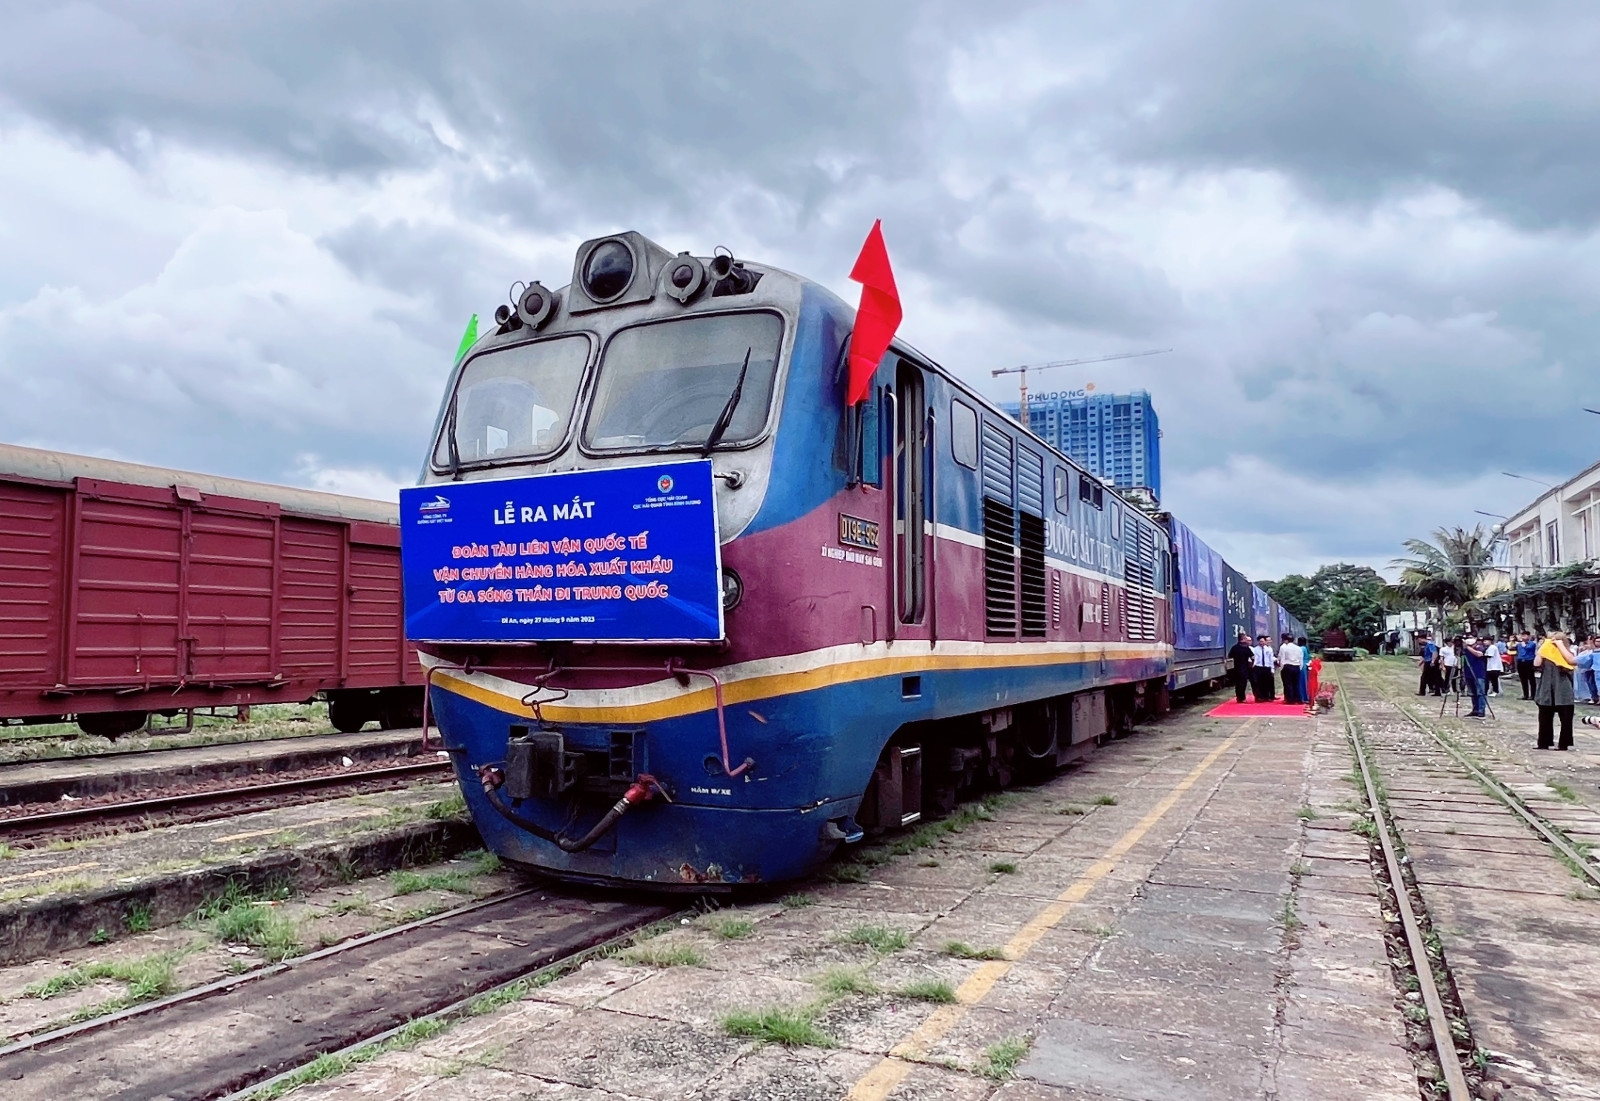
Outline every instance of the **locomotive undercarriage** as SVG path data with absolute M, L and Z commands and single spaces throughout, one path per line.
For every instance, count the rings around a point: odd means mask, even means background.
M 1166 711 L 1168 700 L 1163 679 L 1068 695 L 956 718 L 907 724 L 898 730 L 883 750 L 855 820 L 869 834 L 879 834 L 952 812 L 960 802 L 1022 782 L 1039 781 L 1086 755 L 1096 746 L 1130 734 L 1138 722 Z

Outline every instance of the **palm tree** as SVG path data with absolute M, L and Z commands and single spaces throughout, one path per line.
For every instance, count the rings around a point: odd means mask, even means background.
M 1432 542 L 1421 539 L 1407 539 L 1403 545 L 1414 557 L 1394 559 L 1393 564 L 1401 569 L 1401 586 L 1414 599 L 1437 606 L 1442 620 L 1447 607 L 1459 607 L 1477 598 L 1482 570 L 1491 564 L 1495 537 L 1487 535 L 1480 523 L 1469 530 L 1459 526 L 1435 530 Z

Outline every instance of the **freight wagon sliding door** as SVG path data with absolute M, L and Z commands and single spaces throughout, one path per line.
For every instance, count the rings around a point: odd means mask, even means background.
M 7 483 L 0 485 L 0 692 L 10 689 L 32 689 L 32 693 L 60 682 L 62 569 L 67 495 L 58 489 Z
M 348 570 L 345 685 L 352 687 L 383 687 L 421 680 L 409 647 L 405 644 L 398 527 L 357 521 L 350 525 Z
M 274 581 L 278 505 L 271 503 L 203 495 L 188 487 L 158 488 L 79 479 L 75 501 L 72 605 L 69 620 L 67 684 L 77 687 L 136 688 L 179 683 L 232 684 L 273 679 Z
M 285 678 L 291 681 L 312 681 L 335 685 L 341 683 L 341 626 L 344 590 L 344 559 L 347 527 L 343 523 L 286 516 L 281 522 L 280 565 L 279 664 Z
M 208 496 L 188 508 L 182 641 L 187 649 L 187 679 L 209 685 L 268 682 L 277 674 L 273 658 L 276 626 L 274 574 L 278 533 L 278 504 Z

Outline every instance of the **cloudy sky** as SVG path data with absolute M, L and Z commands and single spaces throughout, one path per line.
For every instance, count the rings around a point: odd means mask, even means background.
M 1249 574 L 1261 579 L 1339 559 L 1385 565 L 1405 537 L 1515 509 L 1540 490 L 1500 470 L 1556 481 L 1600 455 L 1600 347 L 1600 17 L 1591 3 L 1186 2 L 1141 9 L 1121 3 L 584 4 L 158 0 L 64 3 L 0 0 L 0 441 L 381 496 L 415 476 L 451 354 L 470 313 L 490 314 L 515 279 L 565 283 L 578 241 L 623 227 L 702 255 L 717 245 L 818 278 L 854 301 L 846 274 L 871 220 L 881 216 L 906 303 L 906 338 L 999 400 L 1015 397 L 991 367 L 1162 345 L 1171 355 L 1058 372 L 1035 386 L 1147 387 L 1163 420 L 1165 502 Z

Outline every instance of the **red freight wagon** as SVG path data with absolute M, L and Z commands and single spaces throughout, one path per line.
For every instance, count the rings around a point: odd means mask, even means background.
M 371 719 L 390 727 L 421 722 L 421 667 L 403 635 L 397 505 L 0 444 L 0 720 L 49 722 L 73 715 L 86 733 L 115 736 L 138 729 L 151 712 L 327 698 L 335 727 L 354 731 Z

